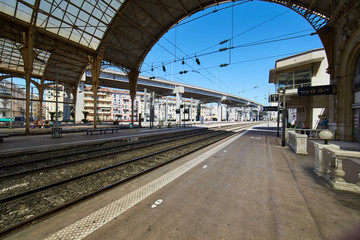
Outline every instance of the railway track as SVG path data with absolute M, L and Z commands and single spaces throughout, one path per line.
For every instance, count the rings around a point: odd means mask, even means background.
M 11 164 L 1 161 L 0 170 L 0 199 L 1 217 L 0 224 L 1 230 L 0 235 L 27 223 L 35 220 L 109 188 L 161 166 L 218 141 L 256 124 L 252 123 L 233 126 L 229 126 L 210 131 L 192 131 L 185 134 L 149 139 L 133 143 L 113 143 L 107 146 L 97 145 L 89 148 L 81 147 L 62 152 L 60 156 L 53 157 L 54 153 L 50 151 L 44 154 L 52 157 L 45 157 L 37 152 L 34 156 L 15 161 Z

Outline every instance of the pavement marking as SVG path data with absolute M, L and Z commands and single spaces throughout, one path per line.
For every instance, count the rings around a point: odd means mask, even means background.
M 246 131 L 222 143 L 198 157 L 184 164 L 164 175 L 141 187 L 113 202 L 93 213 L 81 219 L 47 238 L 46 240 L 57 240 L 64 239 L 79 240 L 84 238 L 123 213 L 141 201 L 179 177 L 210 157 L 212 155 L 219 151 L 226 146 L 230 144 L 248 132 L 249 130 Z
M 159 200 L 156 200 L 154 204 L 151 205 L 151 208 L 155 208 L 163 202 L 163 200 L 161 199 L 157 199 Z

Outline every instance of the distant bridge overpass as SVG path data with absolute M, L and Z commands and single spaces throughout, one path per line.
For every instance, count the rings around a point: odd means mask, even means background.
M 175 82 L 157 78 L 153 79 L 149 79 L 149 77 L 143 76 L 139 76 L 137 84 L 137 91 L 141 91 L 143 92 L 145 88 L 149 91 L 154 92 L 158 94 L 164 96 L 168 96 L 175 95 L 178 88 L 182 89 L 183 87 L 183 92 L 181 92 L 183 98 L 191 98 L 199 100 L 203 103 L 214 103 L 214 102 L 226 104 L 229 106 L 252 107 L 252 108 L 262 106 L 261 104 L 238 96 L 209 89 L 199 87 L 191 85 Z M 107 69 L 101 72 L 99 80 L 100 82 L 100 86 L 113 88 L 120 89 L 129 89 L 129 82 L 127 77 L 125 73 L 119 71 Z M 86 74 L 86 84 L 91 84 L 91 72 L 88 71 Z

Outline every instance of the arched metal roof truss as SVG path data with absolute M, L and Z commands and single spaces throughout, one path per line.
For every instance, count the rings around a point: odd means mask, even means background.
M 0 0 L 0 72 L 21 74 L 24 70 L 21 55 L 19 51 L 24 43 L 30 28 L 33 32 L 34 57 L 32 77 L 43 77 L 48 80 L 55 80 L 57 71 L 60 82 L 77 84 L 81 76 L 89 65 L 89 56 L 99 56 L 108 63 L 127 69 L 139 69 L 147 54 L 160 38 L 172 27 L 187 17 L 208 7 L 231 1 L 201 0 L 82 0 Z M 334 7 L 327 0 L 263 0 L 285 6 L 294 10 L 306 18 L 317 31 L 328 22 Z M 242 0 L 238 2 L 247 2 L 247 0 Z

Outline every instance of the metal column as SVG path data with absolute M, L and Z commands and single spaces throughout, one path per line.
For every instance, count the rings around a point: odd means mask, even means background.
M 168 97 L 166 97 L 165 106 L 165 120 L 167 123 L 168 119 Z
M 143 107 L 144 111 L 143 109 L 144 113 L 143 111 L 144 117 L 144 122 L 146 122 L 146 111 L 147 97 L 147 90 L 145 87 L 144 92 L 144 105 Z

